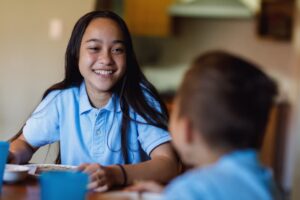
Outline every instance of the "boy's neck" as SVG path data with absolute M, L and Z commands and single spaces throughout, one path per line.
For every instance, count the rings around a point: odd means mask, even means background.
M 195 157 L 195 167 L 203 167 L 209 165 L 210 165 L 217 162 L 221 157 L 229 152 L 228 150 L 219 149 L 215 148 L 216 149 L 208 148 L 210 149 L 206 149 L 204 153 L 202 155 L 200 154 L 196 154 Z

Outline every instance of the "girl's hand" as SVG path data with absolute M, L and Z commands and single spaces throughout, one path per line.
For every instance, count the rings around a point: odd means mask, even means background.
M 18 164 L 18 162 L 14 154 L 10 151 L 9 152 L 7 159 L 7 163 L 14 164 Z
M 88 189 L 94 190 L 98 192 L 102 192 L 106 191 L 116 184 L 116 170 L 117 169 L 112 166 L 104 167 L 97 163 L 94 163 L 90 164 L 83 164 L 78 167 L 78 170 L 88 174 L 89 176 L 89 180 Z
M 125 191 L 131 191 L 144 192 L 148 192 L 161 193 L 163 191 L 164 187 L 161 185 L 153 181 L 139 181 L 133 185 L 129 187 L 125 188 Z

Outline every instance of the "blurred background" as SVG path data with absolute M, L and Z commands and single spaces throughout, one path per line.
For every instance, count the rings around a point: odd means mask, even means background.
M 210 50 L 220 49 L 234 53 L 261 65 L 263 69 L 278 82 L 280 92 L 276 105 L 272 111 L 261 155 L 262 162 L 273 169 L 275 177 L 279 186 L 286 195 L 286 199 L 300 199 L 300 171 L 296 169 L 300 163 L 299 145 L 300 145 L 300 9 L 300 0 L 28 0 L 24 1 L 16 0 L 0 0 L 0 140 L 7 140 L 17 132 L 40 101 L 43 93 L 49 86 L 58 81 L 62 80 L 64 71 L 64 54 L 69 37 L 75 22 L 86 12 L 99 9 L 107 9 L 115 11 L 125 19 L 132 34 L 136 54 L 139 62 L 148 79 L 155 85 L 171 109 L 172 105 L 172 98 L 190 61 L 196 56 Z M 44 148 L 35 155 L 32 162 L 53 162 L 55 156 L 50 152 L 46 160 L 45 155 L 49 153 L 48 148 Z

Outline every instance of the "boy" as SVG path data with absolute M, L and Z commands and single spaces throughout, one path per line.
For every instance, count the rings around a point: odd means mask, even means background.
M 177 95 L 173 111 L 171 115 L 170 128 L 173 138 L 173 143 L 184 163 L 195 168 L 174 180 L 163 190 L 163 199 L 178 199 L 182 200 L 197 199 L 222 200 L 252 200 L 259 199 L 268 200 L 274 198 L 275 187 L 271 173 L 261 165 L 258 159 L 258 152 L 261 146 L 270 110 L 277 92 L 276 84 L 254 65 L 242 59 L 224 52 L 217 51 L 208 53 L 197 58 L 186 74 Z M 161 191 L 161 187 L 153 183 L 141 183 L 131 187 L 135 190 Z

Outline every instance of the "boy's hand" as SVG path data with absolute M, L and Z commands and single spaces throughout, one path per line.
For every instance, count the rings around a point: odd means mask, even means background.
M 144 192 L 148 192 L 161 193 L 163 191 L 164 187 L 161 185 L 153 181 L 139 181 L 133 185 L 129 187 L 125 188 L 125 191 L 131 191 Z

